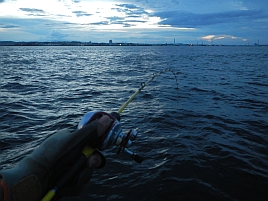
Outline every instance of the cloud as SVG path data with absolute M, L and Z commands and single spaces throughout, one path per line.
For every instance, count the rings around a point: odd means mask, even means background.
M 11 34 L 15 35 L 15 33 L 20 33 L 17 38 L 22 38 L 22 34 L 23 36 L 24 34 L 26 39 L 28 34 L 32 37 L 28 37 L 28 40 L 38 40 L 41 38 L 42 41 L 46 41 L 65 40 L 69 36 L 68 32 L 72 29 L 78 30 L 79 25 L 73 23 L 43 19 L 27 19 L 23 18 L 19 19 L 9 18 L 2 18 L 1 21 L 0 25 L 0 29 L 4 29 L 9 33 L 13 33 Z
M 47 40 L 50 41 L 62 41 L 66 40 L 66 39 L 68 36 L 68 34 L 64 34 L 58 31 L 53 30 L 52 33 L 51 33 L 47 36 Z
M 144 23 L 148 21 L 143 20 L 125 20 L 125 22 L 130 23 Z
M 109 23 L 109 21 L 99 21 L 101 22 L 88 23 L 91 25 L 108 25 Z
M 262 10 L 236 10 L 234 11 L 230 11 L 215 13 L 207 13 L 201 14 L 193 13 L 185 11 L 167 11 L 155 13 L 155 15 L 159 16 L 162 20 L 163 21 L 159 24 L 164 24 L 174 26 L 178 26 L 178 27 L 182 26 L 187 27 L 199 27 L 224 23 L 230 23 L 242 21 L 261 19 L 263 18 L 265 14 Z M 266 17 L 268 17 L 267 14 Z
M 105 19 L 109 20 L 109 24 L 111 25 L 115 24 L 116 25 L 123 25 L 123 27 L 130 27 L 137 26 L 138 23 L 145 23 L 148 21 L 143 19 L 139 15 L 139 19 L 138 17 L 130 17 L 132 16 L 124 17 L 120 17 L 114 16 L 112 17 L 108 17 Z M 138 19 L 135 19 L 136 18 Z
M 19 8 L 19 10 L 29 13 L 26 15 L 33 16 L 45 16 L 46 14 L 47 13 L 43 10 L 39 9 L 25 8 Z
M 218 40 L 227 40 L 225 39 L 238 40 L 247 41 L 247 39 L 246 38 L 238 37 L 230 35 L 209 35 L 201 37 L 201 40 L 204 40 L 210 42 Z
M 124 23 L 124 26 L 122 27 L 133 27 L 135 25 L 127 24 L 129 23 Z
M 122 24 L 120 25 L 125 25 L 125 17 L 121 17 L 113 16 L 114 17 L 109 17 L 105 18 L 111 23 L 109 24 L 120 24 L 118 25 Z
M 129 9 L 139 9 L 139 7 L 133 4 L 116 4 L 116 6 L 123 7 Z
M 111 17 L 107 17 L 107 20 L 108 18 L 111 22 L 115 22 L 122 21 L 126 18 L 124 17 L 113 16 Z
M 4 24 L 0 24 L 0 28 L 6 29 L 10 29 L 19 28 L 19 26 L 15 25 Z
M 73 11 L 74 15 L 75 13 L 77 17 L 87 16 L 91 16 L 93 14 L 86 13 L 88 12 L 80 11 Z
M 144 14 L 149 14 L 144 8 L 137 6 L 133 4 L 115 4 L 116 8 L 112 8 L 112 10 L 115 10 L 119 12 L 126 13 L 128 15 L 140 16 Z
M 45 12 L 43 10 L 39 9 L 23 8 L 20 8 L 20 10 L 27 12 Z

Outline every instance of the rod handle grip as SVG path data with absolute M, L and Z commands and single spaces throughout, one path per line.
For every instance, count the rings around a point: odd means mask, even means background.
M 41 201 L 50 201 L 55 195 L 56 191 L 54 189 L 50 189 L 52 190 L 49 190 L 45 196 L 43 197 Z

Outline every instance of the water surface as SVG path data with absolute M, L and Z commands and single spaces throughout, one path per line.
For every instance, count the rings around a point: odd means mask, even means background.
M 79 196 L 64 200 L 268 200 L 268 136 L 268 47 L 187 47 L 174 46 L 170 47 L 0 47 L 0 139 L 1 169 L 10 168 L 39 145 L 48 136 L 64 128 L 74 129 L 84 114 L 89 111 L 99 109 L 109 112 L 117 111 L 128 98 L 140 87 L 140 83 L 145 82 L 155 73 L 167 68 L 172 68 L 178 80 L 179 89 L 176 89 L 176 82 L 172 73 L 168 72 L 160 75 L 146 87 L 129 105 L 122 113 L 121 120 L 124 133 L 133 128 L 139 128 L 139 135 L 131 149 L 146 158 L 142 164 L 138 164 L 124 155 L 116 155 L 117 148 L 110 148 L 102 153 L 108 158 L 106 167 L 95 172 L 92 179 Z

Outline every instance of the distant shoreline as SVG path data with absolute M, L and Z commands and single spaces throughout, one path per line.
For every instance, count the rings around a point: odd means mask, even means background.
M 85 42 L 73 41 L 45 42 L 23 42 L 5 41 L 0 41 L 0 46 L 268 46 L 268 45 L 262 45 L 256 44 L 250 45 L 244 44 L 246 45 L 232 45 L 212 44 L 192 44 L 174 43 L 176 44 L 169 43 L 157 44 L 137 43 L 99 43 Z

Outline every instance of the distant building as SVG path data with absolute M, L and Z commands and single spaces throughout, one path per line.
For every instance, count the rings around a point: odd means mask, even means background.
M 109 40 L 109 45 L 112 45 L 112 40 Z

